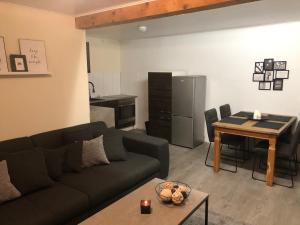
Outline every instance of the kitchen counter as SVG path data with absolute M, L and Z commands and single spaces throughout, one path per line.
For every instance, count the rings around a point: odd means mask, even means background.
M 90 105 L 94 105 L 95 106 L 99 105 L 99 106 L 103 105 L 100 103 L 106 103 L 116 101 L 130 99 L 134 99 L 138 96 L 129 95 L 125 95 L 121 94 L 121 95 L 102 96 L 103 97 L 95 98 L 90 99 Z

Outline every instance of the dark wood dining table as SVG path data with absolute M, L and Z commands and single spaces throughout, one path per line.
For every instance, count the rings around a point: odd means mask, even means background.
M 266 179 L 266 183 L 269 187 L 273 185 L 276 151 L 276 147 L 277 141 L 279 137 L 290 129 L 297 120 L 297 117 L 293 116 L 289 116 L 269 114 L 262 114 L 262 120 L 258 121 L 253 119 L 253 113 L 247 112 L 242 111 L 231 116 L 223 119 L 213 124 L 215 137 L 214 138 L 214 171 L 217 172 L 220 170 L 220 151 L 221 139 L 222 133 L 237 135 L 247 137 L 258 139 L 267 140 L 269 143 L 267 165 Z

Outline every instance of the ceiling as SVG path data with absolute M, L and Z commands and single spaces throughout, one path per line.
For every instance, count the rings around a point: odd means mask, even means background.
M 120 40 L 124 40 L 155 37 L 199 32 L 245 27 L 287 22 L 292 21 L 300 21 L 300 0 L 264 0 L 260 1 L 211 10 L 203 11 L 181 15 L 174 16 L 131 23 L 87 30 L 87 35 L 104 38 L 110 38 Z M 147 26 L 148 30 L 144 33 L 139 31 L 138 27 L 142 25 Z
M 87 13 L 91 11 L 109 9 L 114 8 L 125 5 L 142 2 L 148 1 L 150 0 L 93 0 L 1 0 L 1 1 L 19 4 L 37 8 L 49 10 L 72 15 L 79 15 Z

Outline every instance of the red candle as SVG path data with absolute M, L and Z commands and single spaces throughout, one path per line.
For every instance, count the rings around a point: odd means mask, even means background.
M 141 214 L 150 214 L 151 212 L 151 200 L 141 200 L 140 206 L 141 208 Z

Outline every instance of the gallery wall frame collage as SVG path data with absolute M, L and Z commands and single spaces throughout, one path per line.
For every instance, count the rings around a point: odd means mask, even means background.
M 267 90 L 282 91 L 283 89 L 284 80 L 289 79 L 289 70 L 287 70 L 287 61 L 274 61 L 273 57 L 268 59 L 264 59 L 264 61 L 262 62 L 255 62 L 255 66 L 252 81 L 254 82 L 258 82 L 258 89 L 261 90 Z
M 9 59 L 10 67 L 11 71 L 9 71 L 9 67 L 8 60 L 6 52 L 4 37 L 0 35 L 0 73 L 3 74 L 10 72 L 21 72 L 44 73 L 48 73 L 48 68 L 46 54 L 45 41 L 41 40 L 21 39 L 18 40 L 19 44 L 19 48 L 20 54 L 10 54 Z

